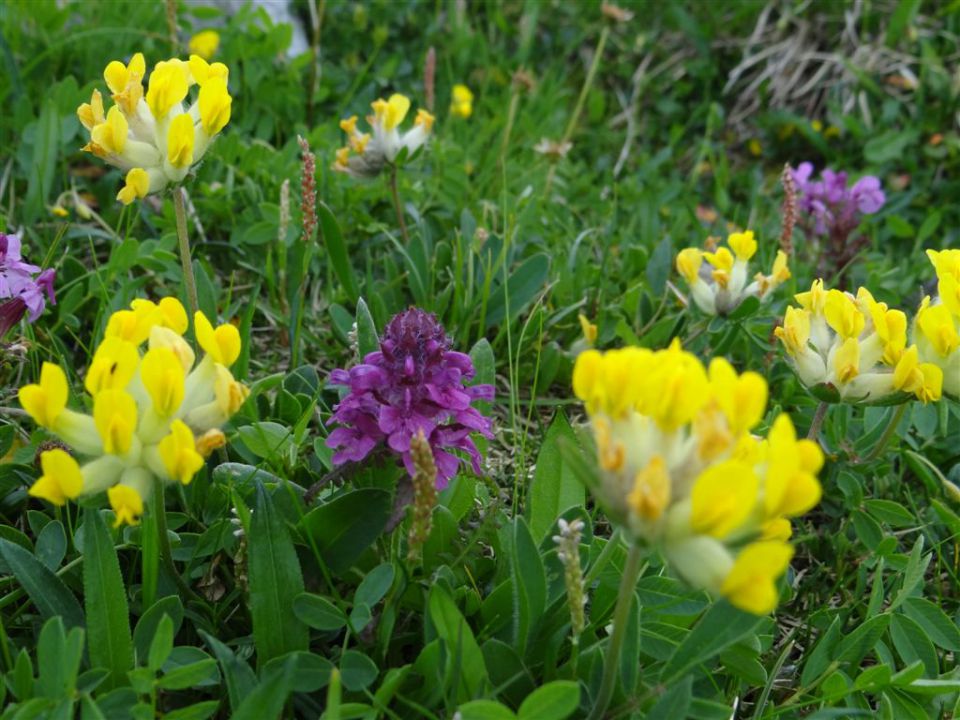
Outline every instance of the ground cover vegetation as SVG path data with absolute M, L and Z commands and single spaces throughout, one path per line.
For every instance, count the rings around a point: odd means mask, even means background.
M 958 108 L 960 5 L 909 0 L 845 3 L 388 2 L 201 3 L 10 0 L 0 5 L 0 572 L 0 696 L 3 718 L 454 718 L 469 720 L 593 718 L 956 718 L 960 704 L 960 545 L 960 244 Z

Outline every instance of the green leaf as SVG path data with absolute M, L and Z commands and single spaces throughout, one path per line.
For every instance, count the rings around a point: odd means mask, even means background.
M 905 569 L 902 587 L 889 606 L 890 610 L 896 609 L 905 601 L 923 580 L 927 568 L 932 558 L 932 554 L 922 555 L 924 543 L 924 537 L 921 533 L 917 538 L 913 547 Z
M 665 234 L 653 250 L 646 267 L 646 276 L 652 292 L 655 297 L 659 297 L 664 293 L 673 263 L 673 248 L 672 241 L 669 235 Z
M 208 658 L 179 667 L 164 674 L 156 683 L 159 688 L 174 690 L 186 689 L 199 685 L 213 676 L 217 675 L 217 661 L 213 658 Z
M 361 358 L 367 354 L 376 351 L 379 347 L 379 340 L 375 324 L 366 302 L 363 298 L 359 298 L 357 302 L 356 314 L 357 342 L 359 354 Z
M 339 574 L 347 571 L 366 549 L 373 543 L 383 530 L 388 520 L 391 508 L 391 497 L 388 492 L 375 488 L 362 488 L 341 495 L 309 512 L 301 521 L 303 530 L 312 537 L 332 573 Z
M 76 598 L 63 582 L 51 570 L 38 560 L 27 550 L 5 539 L 0 539 L 0 555 L 27 594 L 45 619 L 61 616 L 67 628 L 83 627 L 85 623 L 84 614 Z
M 32 158 L 29 167 L 28 185 L 25 203 L 28 220 L 44 214 L 44 207 L 51 192 L 56 166 L 60 137 L 60 118 L 55 101 L 49 96 L 45 101 L 35 127 Z
M 369 571 L 364 577 L 357 589 L 354 596 L 354 603 L 362 603 L 372 608 L 386 595 L 394 581 L 395 572 L 392 563 L 385 562 Z
M 517 517 L 509 530 L 510 534 L 509 542 L 505 544 L 509 555 L 513 596 L 514 641 L 521 656 L 525 653 L 528 642 L 544 612 L 547 590 L 545 573 L 539 550 L 523 517 Z
M 356 302 L 359 296 L 357 283 L 340 226 L 333 212 L 325 203 L 319 202 L 317 209 L 320 229 L 323 241 L 329 255 L 331 265 L 335 273 L 351 302 Z
M 461 702 L 475 697 L 481 693 L 487 682 L 487 672 L 481 652 L 471 629 L 454 602 L 440 584 L 434 584 L 431 588 L 427 603 L 429 619 L 436 636 L 442 640 L 447 649 L 446 657 L 448 666 L 445 675 L 450 686 L 454 687 Z M 428 634 L 427 641 L 433 639 Z
M 939 665 L 936 649 L 919 624 L 904 614 L 894 613 L 890 625 L 890 636 L 894 646 L 903 661 L 908 664 L 919 660 L 924 664 L 926 676 L 932 678 L 937 676 L 939 672 Z
M 164 614 L 157 626 L 149 649 L 147 666 L 154 672 L 158 671 L 166 661 L 173 649 L 173 639 L 174 633 L 173 622 L 169 615 Z
M 84 512 L 83 572 L 89 654 L 91 666 L 107 668 L 110 672 L 103 687 L 109 688 L 125 685 L 127 671 L 133 668 L 133 648 L 126 593 L 112 537 L 98 509 L 89 508 Z
M 920 0 L 900 0 L 890 17 L 887 27 L 886 40 L 886 44 L 891 47 L 895 46 L 906 34 L 916 15 L 920 7 Z
M 338 630 L 346 626 L 347 620 L 343 612 L 331 602 L 322 596 L 310 593 L 302 593 L 295 598 L 293 608 L 297 617 L 308 626 L 323 631 L 333 631 Z
M 44 526 L 37 539 L 35 553 L 37 558 L 50 569 L 55 571 L 63 560 L 67 547 L 66 535 L 63 526 L 59 520 L 53 520 Z
M 462 705 L 457 709 L 457 714 L 461 720 L 515 720 L 517 716 L 507 707 L 498 702 L 490 700 L 475 700 Z
M 208 633 L 200 631 L 201 636 L 217 657 L 227 688 L 228 696 L 231 710 L 237 711 L 244 697 L 249 694 L 256 684 L 256 677 L 252 670 L 244 660 L 240 659 L 223 643 Z
M 258 685 L 250 691 L 232 716 L 232 720 L 261 720 L 280 717 L 287 699 L 291 691 L 297 661 L 293 658 L 289 658 L 280 668 L 272 672 L 266 672 Z
M 557 680 L 542 686 L 529 695 L 520 706 L 518 713 L 519 720 L 563 720 L 575 712 L 579 706 L 580 696 L 580 686 L 577 682 Z
M 307 628 L 293 612 L 293 599 L 305 589 L 298 559 L 285 522 L 278 512 L 265 488 L 261 484 L 257 491 L 257 505 L 252 515 L 249 542 L 249 571 L 250 609 L 258 661 L 261 665 L 273 658 L 295 650 L 306 650 L 308 645 Z
M 83 639 L 84 633 L 81 628 L 75 628 L 66 634 L 61 617 L 55 617 L 47 621 L 42 628 L 37 646 L 37 654 L 39 674 L 38 685 L 40 693 L 49 698 L 72 698 L 75 691 L 77 677 L 83 653 Z
M 917 518 L 908 510 L 902 505 L 896 502 L 882 499 L 869 499 L 864 501 L 864 505 L 866 509 L 875 519 L 886 523 L 892 527 L 909 527 L 918 523 Z
M 379 673 L 377 666 L 368 656 L 358 651 L 348 650 L 341 656 L 340 671 L 343 685 L 347 690 L 358 692 L 370 686 L 376 679 Z
M 704 613 L 667 662 L 661 673 L 661 682 L 668 685 L 681 677 L 690 669 L 709 660 L 724 649 L 751 633 L 762 622 L 763 618 L 742 611 L 722 600 L 713 605 Z
M 486 325 L 488 329 L 501 324 L 506 320 L 513 321 L 530 304 L 543 289 L 548 279 L 550 263 L 548 257 L 542 253 L 531 256 L 510 272 L 505 287 L 501 284 L 490 291 L 490 298 L 487 310 Z
M 955 652 L 960 651 L 960 630 L 957 626 L 943 611 L 940 607 L 928 600 L 920 598 L 907 598 L 903 604 L 903 611 L 921 627 L 933 643 L 942 649 Z
M 184 618 L 184 610 L 180 598 L 176 596 L 168 596 L 158 600 L 143 613 L 134 628 L 133 639 L 136 657 L 141 664 L 147 656 L 160 623 L 164 617 L 168 617 L 172 622 L 172 629 L 174 637 L 178 631 Z
M 163 716 L 164 720 L 204 720 L 215 714 L 220 705 L 220 701 L 205 701 L 164 713 Z
M 537 460 L 530 491 L 528 518 L 532 535 L 537 542 L 541 542 L 548 535 L 563 512 L 573 507 L 583 507 L 585 503 L 585 489 L 573 471 L 564 461 L 559 445 L 561 437 L 568 443 L 577 444 L 577 438 L 562 410 L 557 412 L 544 438 Z
M 882 614 L 868 619 L 854 630 L 844 636 L 838 645 L 835 659 L 838 664 L 848 663 L 852 667 L 856 667 L 868 653 L 872 651 L 886 630 L 890 620 L 890 614 Z
M 270 661 L 265 668 L 265 673 L 280 667 L 291 659 L 295 660 L 295 669 L 291 687 L 294 692 L 311 693 L 323 688 L 329 683 L 330 675 L 334 668 L 333 664 L 325 658 L 310 652 L 294 652 L 286 656 Z
M 681 681 L 670 686 L 666 691 L 644 716 L 644 720 L 681 720 L 687 717 L 690 707 L 692 696 L 692 676 L 688 675 Z

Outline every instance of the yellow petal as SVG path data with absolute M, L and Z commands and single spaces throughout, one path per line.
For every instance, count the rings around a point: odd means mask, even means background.
M 193 433 L 187 425 L 179 420 L 174 420 L 170 425 L 171 433 L 160 441 L 158 450 L 167 472 L 171 478 L 183 484 L 188 484 L 204 464 L 203 456 L 197 451 L 196 444 Z
M 125 524 L 130 525 L 138 524 L 140 516 L 144 513 L 143 500 L 137 490 L 127 485 L 118 484 L 108 489 L 107 493 L 110 504 L 116 515 L 114 527 L 118 527 Z
M 64 505 L 68 499 L 77 499 L 82 489 L 83 481 L 79 465 L 71 455 L 62 449 L 58 448 L 42 452 L 40 459 L 42 470 L 42 475 L 31 487 L 28 492 L 32 496 L 40 498 L 59 506 Z
M 691 526 L 695 533 L 710 535 L 717 538 L 723 538 L 742 525 L 749 516 L 756 504 L 758 489 L 758 480 L 751 467 L 740 462 L 729 460 L 713 466 L 700 473 L 694 484 L 691 495 Z
M 125 391 L 117 389 L 108 389 L 99 393 L 94 399 L 94 410 L 93 415 L 98 433 L 102 439 L 105 453 L 123 455 L 127 453 L 130 449 L 137 424 L 137 406 L 132 396 Z
M 741 233 L 733 233 L 727 238 L 727 243 L 734 252 L 738 260 L 746 262 L 750 260 L 756 252 L 757 248 L 757 242 L 752 231 L 748 230 Z
M 185 376 L 183 366 L 173 350 L 165 347 L 152 348 L 144 355 L 140 369 L 141 379 L 153 402 L 153 410 L 163 418 L 172 416 L 179 408 L 183 400 L 185 387 Z
M 21 405 L 24 409 L 37 424 L 44 428 L 51 429 L 65 408 L 68 397 L 68 387 L 65 373 L 59 366 L 45 361 L 42 365 L 39 384 L 31 384 L 20 388 L 18 395 Z
M 135 373 L 139 362 L 139 357 L 136 346 L 118 337 L 114 336 L 105 338 L 93 355 L 84 383 L 85 387 L 90 394 L 95 396 L 104 389 L 125 389 Z
M 686 281 L 689 285 L 693 285 L 699 278 L 699 274 L 703 259 L 703 252 L 696 248 L 690 247 L 679 252 L 676 259 L 676 266 L 679 273 Z
M 786 569 L 793 555 L 793 549 L 789 544 L 778 541 L 761 541 L 746 546 L 737 557 L 731 570 L 723 581 L 721 592 L 733 605 L 743 610 L 759 615 L 767 614 L 776 607 L 778 596 L 775 581 Z
M 146 96 L 146 101 L 154 117 L 158 120 L 164 119 L 173 107 L 184 100 L 188 91 L 187 75 L 181 62 L 159 62 L 151 73 L 148 90 Z
M 180 169 L 187 167 L 192 164 L 194 156 L 195 132 L 193 121 L 189 114 L 184 113 L 177 116 L 172 120 L 168 131 L 167 148 L 167 158 L 171 165 Z
M 209 28 L 196 34 L 189 40 L 189 52 L 198 55 L 208 61 L 216 52 L 220 43 L 220 37 L 218 32 Z
M 228 367 L 236 361 L 241 351 L 241 341 L 239 332 L 236 327 L 230 324 L 223 324 L 214 329 L 203 313 L 199 311 L 194 315 L 194 324 L 197 341 L 206 353 L 210 355 L 214 361 Z
M 230 119 L 232 99 L 228 91 L 226 82 L 221 78 L 212 78 L 201 86 L 198 101 L 202 127 L 208 136 L 213 136 L 220 132 Z
M 133 168 L 127 174 L 125 180 L 125 185 L 119 192 L 116 199 L 125 205 L 129 205 L 136 199 L 142 199 L 148 194 L 149 188 L 149 177 L 146 171 L 141 168 Z
M 635 475 L 633 487 L 627 498 L 628 505 L 634 514 L 645 520 L 655 520 L 659 518 L 670 501 L 671 491 L 671 483 L 670 476 L 663 458 L 659 455 L 655 455 L 646 466 Z

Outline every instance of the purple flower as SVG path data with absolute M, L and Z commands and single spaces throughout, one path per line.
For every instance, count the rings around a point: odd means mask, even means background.
M 25 312 L 29 310 L 29 321 L 33 323 L 45 308 L 47 297 L 51 304 L 55 304 L 55 298 L 53 284 L 55 272 L 52 268 L 41 272 L 39 267 L 23 261 L 21 255 L 21 242 L 19 236 L 0 233 L 0 300 L 11 300 L 5 304 L 4 322 L 8 322 L 16 315 L 18 316 L 11 324 L 16 324 Z
M 437 487 L 442 490 L 457 472 L 463 459 L 452 452 L 458 450 L 468 454 L 474 473 L 481 474 L 481 456 L 471 437 L 474 432 L 492 438 L 491 421 L 471 405 L 476 400 L 493 400 L 495 390 L 489 385 L 464 386 L 464 381 L 472 379 L 475 372 L 470 356 L 450 350 L 451 342 L 435 316 L 417 308 L 412 308 L 393 317 L 385 329 L 379 352 L 368 353 L 361 363 L 349 369 L 335 369 L 330 376 L 330 385 L 348 387 L 348 393 L 334 409 L 330 421 L 339 425 L 328 437 L 327 445 L 337 450 L 332 457 L 335 464 L 361 461 L 377 448 L 382 447 L 399 456 L 409 473 L 414 474 L 410 440 L 422 429 L 432 449 L 437 467 Z
M 818 235 L 830 235 L 847 236 L 859 225 L 861 216 L 877 212 L 886 201 L 879 179 L 873 176 L 864 176 L 851 187 L 847 187 L 848 177 L 847 172 L 835 172 L 829 169 L 823 169 L 819 181 L 813 181 L 814 166 L 808 162 L 802 162 L 792 174 L 799 194 L 799 209 L 809 216 L 812 222 L 812 231 Z

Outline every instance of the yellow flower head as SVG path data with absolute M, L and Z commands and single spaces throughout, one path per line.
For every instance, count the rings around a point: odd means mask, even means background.
M 689 247 L 679 252 L 676 259 L 676 266 L 679 273 L 686 281 L 691 286 L 699 280 L 699 274 L 703 259 L 703 253 L 700 249 Z
M 917 327 L 939 355 L 944 358 L 953 353 L 960 345 L 960 338 L 953 317 L 945 304 L 930 305 L 929 298 L 925 298 L 916 316 Z
M 110 454 L 123 455 L 130 451 L 137 424 L 137 406 L 133 397 L 122 389 L 108 389 L 100 392 L 94 399 L 94 409 L 93 416 L 97 430 L 103 442 L 104 451 Z
M 171 433 L 161 441 L 158 446 L 159 452 L 165 468 L 171 478 L 185 485 L 190 483 L 193 477 L 204 465 L 204 458 L 197 450 L 196 444 L 193 433 L 186 424 L 179 420 L 174 420 L 171 424 Z
M 20 388 L 18 395 L 20 403 L 24 409 L 37 424 L 44 428 L 51 429 L 66 407 L 68 396 L 68 387 L 65 373 L 58 365 L 47 362 L 42 364 L 39 384 L 31 384 Z
M 116 155 L 122 154 L 126 146 L 129 128 L 126 118 L 118 106 L 113 106 L 107 113 L 105 121 L 95 126 L 91 132 L 91 138 L 94 143 L 109 153 Z
M 692 502 L 690 523 L 694 532 L 722 539 L 741 526 L 750 516 L 755 506 L 759 481 L 751 467 L 735 460 L 729 460 L 711 466 L 698 476 L 693 487 L 691 498 Z
M 855 337 L 849 337 L 842 342 L 834 357 L 834 368 L 837 378 L 840 383 L 848 383 L 855 378 L 859 373 L 860 353 L 860 345 Z
M 140 366 L 141 379 L 153 403 L 153 410 L 162 417 L 170 417 L 177 411 L 183 401 L 185 376 L 183 366 L 174 351 L 165 347 L 156 347 L 149 350 L 144 356 Z
M 824 315 L 829 326 L 843 339 L 855 339 L 861 334 L 865 326 L 865 318 L 855 302 L 848 294 L 832 288 L 826 294 L 824 305 Z
M 228 324 L 219 325 L 215 330 L 203 313 L 198 311 L 193 318 L 197 341 L 206 353 L 216 362 L 226 367 L 230 367 L 239 356 L 241 349 L 241 341 L 239 331 L 235 326 Z
M 94 89 L 91 98 L 90 103 L 85 103 L 80 105 L 77 110 L 78 118 L 86 129 L 91 131 L 97 125 L 104 123 L 106 119 L 102 96 L 99 90 Z
M 141 168 L 133 168 L 127 174 L 125 180 L 125 186 L 117 193 L 117 199 L 125 205 L 129 205 L 136 199 L 142 199 L 148 194 L 150 183 L 149 177 L 146 171 Z
M 767 381 L 760 375 L 750 371 L 738 376 L 728 361 L 719 357 L 713 359 L 709 367 L 709 376 L 713 397 L 721 409 L 735 438 L 750 430 L 759 423 L 763 416 L 767 404 L 768 392 Z
M 378 99 L 372 103 L 376 121 L 382 126 L 385 131 L 389 132 L 393 130 L 403 122 L 410 108 L 410 100 L 406 96 L 399 94 L 394 94 L 388 100 Z
M 598 330 L 597 325 L 591 322 L 584 314 L 580 313 L 578 317 L 584 339 L 591 347 L 595 342 L 598 335 Z
M 148 89 L 146 95 L 146 101 L 155 119 L 159 121 L 165 118 L 174 106 L 179 104 L 186 98 L 189 87 L 184 65 L 181 61 L 160 61 L 155 67 L 150 76 Z
M 783 326 L 775 328 L 774 335 L 782 341 L 788 353 L 795 356 L 806 348 L 810 337 L 810 310 L 796 308 L 791 306 L 786 309 Z
M 174 168 L 182 169 L 190 166 L 194 161 L 195 130 L 192 118 L 189 114 L 184 113 L 175 117 L 170 124 L 168 132 L 167 149 L 167 159 Z
M 45 500 L 62 507 L 68 500 L 77 499 L 84 484 L 79 466 L 74 458 L 64 450 L 58 448 L 42 452 L 40 458 L 42 471 L 42 475 L 29 489 L 29 495 Z
M 709 385 L 706 372 L 698 358 L 680 348 L 679 342 L 675 341 L 668 350 L 657 353 L 657 361 L 650 370 L 650 380 L 641 386 L 637 407 L 640 412 L 649 416 L 665 431 L 670 432 L 690 422 L 706 402 L 709 394 Z
M 764 514 L 766 519 L 798 516 L 813 508 L 821 498 L 821 486 L 816 476 L 823 464 L 823 454 L 816 442 L 805 439 L 797 440 L 794 426 L 788 415 L 781 413 L 774 422 L 768 435 L 767 464 L 764 486 Z
M 465 119 L 469 118 L 472 113 L 474 95 L 466 85 L 458 84 L 453 87 L 450 113 L 455 116 Z
M 191 55 L 187 64 L 192 81 L 203 87 L 209 79 L 217 79 L 221 80 L 226 84 L 229 78 L 229 69 L 223 63 L 217 62 L 212 64 L 198 54 Z
M 86 390 L 94 396 L 106 389 L 124 389 L 133 377 L 140 361 L 136 346 L 131 343 L 116 336 L 112 336 L 104 339 L 95 352 L 91 361 L 84 383 Z
M 749 230 L 741 233 L 733 233 L 728 236 L 727 243 L 734 252 L 737 259 L 746 262 L 750 260 L 756 252 L 758 245 L 753 232 Z
M 116 517 L 114 525 L 115 528 L 125 524 L 130 525 L 135 525 L 139 523 L 139 519 L 144 510 L 142 498 L 136 489 L 126 485 L 118 484 L 108 489 L 108 499 Z
M 761 541 L 749 545 L 743 549 L 737 557 L 731 570 L 723 581 L 721 592 L 733 605 L 745 611 L 760 615 L 769 613 L 776 607 L 778 596 L 775 581 L 786 569 L 793 555 L 793 549 L 789 544 L 779 541 Z
M 226 81 L 222 78 L 216 77 L 208 80 L 201 87 L 198 98 L 198 103 L 202 127 L 207 134 L 211 136 L 220 132 L 230 120 L 232 99 L 227 89 Z
M 810 291 L 801 293 L 795 295 L 795 299 L 801 307 L 815 315 L 824 315 L 827 297 L 827 293 L 824 289 L 823 281 L 819 279 L 812 283 Z
M 197 55 L 208 61 L 217 52 L 220 42 L 220 37 L 218 32 L 211 29 L 207 29 L 196 34 L 189 40 L 189 53 Z
M 939 401 L 942 395 L 944 374 L 942 369 L 933 363 L 919 363 L 917 345 L 913 345 L 902 353 L 894 371 L 894 388 L 906 392 L 915 394 L 918 399 L 925 403 Z

